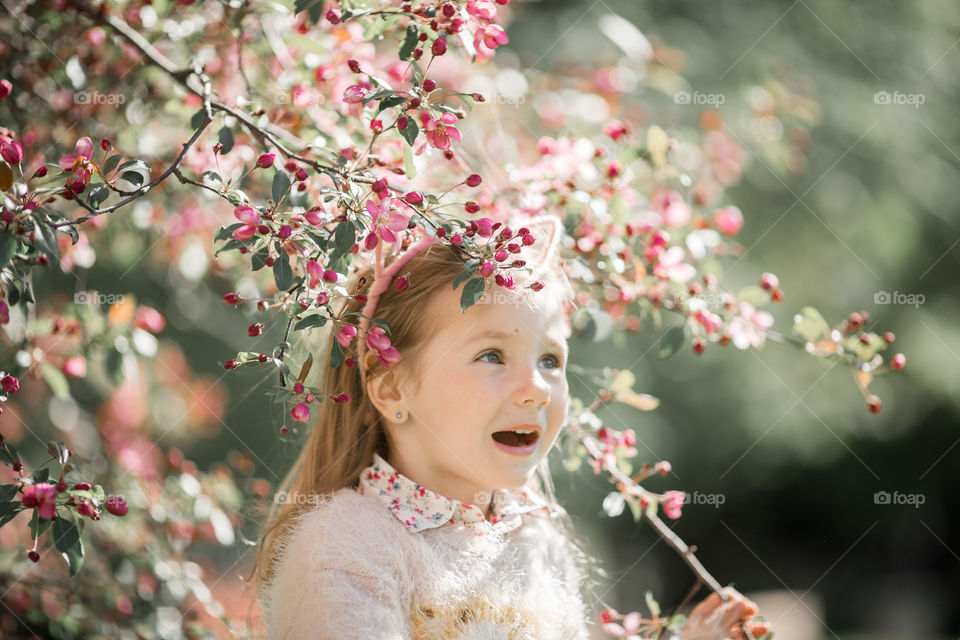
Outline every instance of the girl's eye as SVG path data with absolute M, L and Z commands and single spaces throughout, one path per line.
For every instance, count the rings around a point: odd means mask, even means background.
M 546 361 L 552 363 L 547 367 L 555 369 L 561 368 L 562 362 L 560 358 L 552 354 L 544 356 L 541 360 L 541 362 Z M 480 360 L 488 357 L 494 357 L 498 363 L 502 361 L 499 351 L 493 350 L 482 354 L 477 358 Z

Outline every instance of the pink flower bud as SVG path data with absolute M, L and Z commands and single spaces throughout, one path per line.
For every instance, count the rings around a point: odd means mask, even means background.
M 307 171 L 303 168 L 299 168 L 295 174 L 295 179 L 298 181 L 303 181 L 307 179 L 308 175 Z
M 239 364 L 237 360 L 230 360 L 224 364 L 224 368 L 230 370 L 228 369 L 233 369 L 237 367 Z
M 166 321 L 163 315 L 154 308 L 146 306 L 142 306 L 137 311 L 135 319 L 135 326 L 151 333 L 160 333 L 165 327 Z
M 232 236 L 237 241 L 245 241 L 254 237 L 257 232 L 257 226 L 249 224 L 246 224 L 233 231 Z
M 303 214 L 306 221 L 312 225 L 322 225 L 323 221 L 322 217 L 315 211 L 311 210 Z
M 234 305 L 238 304 L 242 300 L 239 295 L 233 292 L 225 294 L 222 298 L 223 302 L 229 305 Z
M 404 201 L 412 205 L 421 205 L 424 199 L 422 195 L 418 192 L 409 192 L 404 195 Z
M 12 85 L 9 80 L 5 79 L 0 80 L 0 99 L 5 99 L 12 91 Z
M 64 361 L 62 368 L 65 374 L 72 377 L 81 378 L 86 375 L 86 362 L 84 357 L 79 355 L 71 357 Z
M 351 85 L 344 90 L 343 101 L 350 104 L 354 104 L 361 103 L 366 94 L 366 90 L 359 85 Z
M 280 227 L 277 234 L 278 238 L 283 239 L 289 238 L 292 233 L 292 228 L 289 224 L 285 224 Z
M 337 339 L 341 346 L 345 348 L 349 347 L 357 333 L 357 326 L 347 324 L 343 326 L 339 331 L 337 335 Z
M 257 225 L 260 221 L 260 217 L 256 210 L 252 207 L 247 205 L 240 205 L 235 208 L 234 213 L 235 218 L 244 223 L 250 225 Z
M 477 234 L 483 237 L 490 237 L 493 232 L 493 223 L 491 219 L 487 218 L 482 218 L 472 221 L 476 223 Z
M 14 140 L 0 142 L 0 154 L 10 165 L 18 166 L 22 160 L 23 156 L 23 149 L 19 142 Z
M 17 378 L 13 376 L 8 374 L 3 377 L 0 381 L 0 387 L 8 393 L 14 393 L 18 391 L 20 386 Z
M 259 156 L 256 161 L 256 166 L 260 168 L 269 168 L 273 166 L 276 155 L 275 153 L 264 153 Z
M 409 118 L 406 116 L 401 116 L 397 121 L 397 126 L 398 130 L 403 131 L 406 129 L 409 123 Z
M 535 281 L 530 285 L 530 289 L 534 290 L 535 291 L 539 291 L 543 289 L 544 287 L 544 283 L 540 281 Z
M 360 65 L 358 61 L 354 59 L 349 59 L 347 62 L 348 66 L 353 73 L 360 73 L 361 71 Z
M 291 411 L 291 415 L 294 421 L 303 423 L 308 421 L 310 418 L 310 410 L 308 405 L 304 403 L 298 403 Z
M 401 292 L 407 289 L 409 285 L 409 280 L 406 276 L 402 276 L 396 281 L 395 286 L 395 291 Z
M 370 130 L 377 134 L 382 133 L 383 129 L 383 121 L 379 119 L 375 119 L 370 122 Z
M 447 44 L 446 39 L 442 37 L 438 37 L 434 42 L 431 48 L 431 51 L 434 56 L 440 56 L 445 54 L 447 50 Z
M 508 257 L 508 252 L 504 250 L 499 250 L 494 255 L 495 259 L 499 262 L 505 261 Z
M 299 394 L 303 394 L 305 388 L 303 384 L 301 382 L 297 381 L 294 385 L 294 392 L 299 395 Z
M 463 240 L 461 234 L 454 234 L 450 239 L 451 244 L 458 246 L 462 244 Z
M 743 222 L 743 217 L 740 209 L 734 206 L 730 206 L 719 210 L 714 214 L 714 221 L 717 228 L 723 233 L 729 235 L 736 235 L 741 229 Z
M 332 283 L 337 282 L 338 276 L 337 272 L 333 270 L 324 270 L 322 278 L 325 282 Z
M 330 299 L 330 297 L 328 293 L 324 291 L 319 293 L 316 298 L 317 305 L 324 305 L 328 303 Z
M 82 500 L 78 508 L 77 507 L 77 512 L 79 515 L 94 518 L 96 514 L 96 512 L 91 503 L 87 500 Z
M 662 498 L 661 503 L 664 513 L 668 518 L 675 519 L 681 517 L 681 511 L 685 498 L 685 493 L 678 491 L 667 491 Z
M 495 270 L 495 266 L 493 262 L 487 261 L 481 266 L 480 271 L 481 275 L 486 278 L 493 274 Z
M 480 175 L 476 174 L 472 174 L 467 177 L 466 181 L 467 186 L 472 187 L 477 187 L 482 183 L 482 179 Z
M 891 370 L 900 370 L 904 368 L 905 364 L 905 355 L 902 353 L 897 353 L 892 359 L 890 364 Z
M 468 201 L 464 206 L 465 210 L 470 213 L 475 213 L 479 211 L 480 207 L 478 203 L 474 201 Z M 482 233 L 479 235 L 483 236 Z
M 771 273 L 763 273 L 760 278 L 760 284 L 763 289 L 769 291 L 773 289 L 776 289 L 779 285 L 778 277 Z
M 248 336 L 253 337 L 257 336 L 261 334 L 262 326 L 259 322 L 248 326 Z
M 345 393 L 337 394 L 329 396 L 332 401 L 339 404 L 344 403 L 348 403 L 351 401 L 351 397 Z
M 122 517 L 128 513 L 128 505 L 122 497 L 116 496 L 110 496 L 104 503 L 107 511 L 114 516 Z

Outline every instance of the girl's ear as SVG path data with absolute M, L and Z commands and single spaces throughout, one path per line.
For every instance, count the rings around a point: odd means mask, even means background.
M 559 242 L 563 233 L 562 223 L 559 217 L 551 214 L 545 214 L 530 218 L 519 220 L 509 226 L 516 228 L 527 227 L 536 239 L 535 244 L 528 246 L 522 246 L 520 257 L 526 261 L 528 267 L 536 267 L 547 264 L 551 264 L 556 258 Z
M 398 384 L 398 377 L 392 369 L 368 378 L 366 391 L 371 402 L 383 416 L 393 416 L 398 406 L 404 399 Z M 375 358 L 376 354 L 367 354 Z

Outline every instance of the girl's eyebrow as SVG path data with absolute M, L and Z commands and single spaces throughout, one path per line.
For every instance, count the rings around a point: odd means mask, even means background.
M 500 330 L 488 330 L 474 335 L 463 344 L 469 345 L 487 339 L 493 339 L 508 340 L 516 335 Z M 549 346 L 563 352 L 564 348 L 563 344 L 554 338 L 548 336 L 547 341 Z

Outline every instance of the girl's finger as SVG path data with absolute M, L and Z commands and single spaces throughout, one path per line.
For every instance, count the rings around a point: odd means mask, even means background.
M 758 638 L 771 631 L 772 629 L 768 623 L 764 622 L 748 622 L 747 624 L 753 638 Z M 742 631 L 739 622 L 730 627 L 730 636 L 735 640 L 746 640 L 745 636 Z

